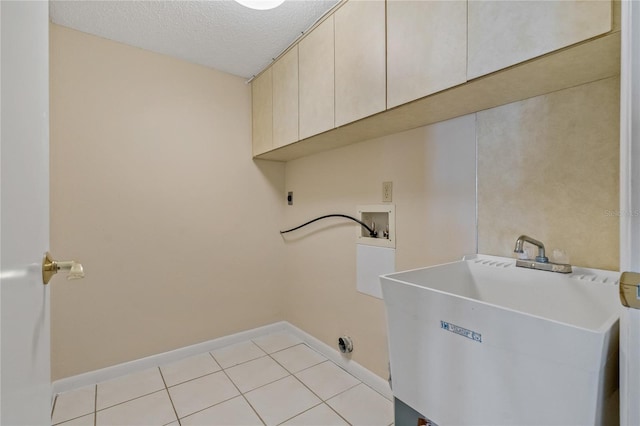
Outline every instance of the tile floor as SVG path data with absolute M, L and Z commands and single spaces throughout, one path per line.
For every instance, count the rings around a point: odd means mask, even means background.
M 80 389 L 60 394 L 56 397 L 51 424 L 65 426 L 212 425 L 226 426 L 237 425 L 274 425 L 329 426 L 333 425 L 386 426 L 393 424 L 393 407 L 390 401 L 309 347 L 293 335 L 282 332 L 268 335 L 168 364 Z

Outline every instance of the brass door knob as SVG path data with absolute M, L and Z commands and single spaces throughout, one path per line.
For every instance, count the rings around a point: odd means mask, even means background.
M 60 270 L 68 271 L 67 280 L 80 279 L 85 276 L 82 265 L 80 263 L 73 261 L 57 261 L 53 260 L 50 253 L 46 252 L 43 259 L 42 270 L 43 284 L 47 285 L 53 276 Z

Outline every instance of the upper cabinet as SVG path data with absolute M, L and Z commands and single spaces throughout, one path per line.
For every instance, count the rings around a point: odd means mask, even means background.
M 298 47 L 297 45 L 292 48 L 277 61 L 272 65 L 273 79 L 273 147 L 275 148 L 289 144 L 298 141 Z
M 423 1 L 387 0 L 387 107 L 391 108 L 451 87 L 466 82 L 467 54 L 467 1 Z
M 252 131 L 253 155 L 256 156 L 273 149 L 273 133 L 272 82 L 272 68 L 267 68 L 264 72 L 252 81 Z
M 254 156 L 263 159 L 285 161 L 353 143 L 407 130 L 516 101 L 618 75 L 620 70 L 620 6 L 618 1 L 604 0 L 531 0 L 525 1 L 461 0 L 348 0 L 339 3 L 333 13 L 322 20 L 253 81 L 253 134 Z
M 334 13 L 335 25 L 335 126 L 340 126 L 385 110 L 386 106 L 386 60 L 385 37 L 385 2 L 381 0 L 352 1 L 343 5 Z
M 334 128 L 335 123 L 334 104 L 334 75 L 335 71 L 334 60 L 334 19 L 331 15 L 298 44 L 299 50 L 299 138 L 303 139 Z
M 566 0 L 562 1 L 468 1 L 468 80 L 472 79 L 568 46 L 610 31 L 612 26 L 612 2 L 608 0 L 585 1 L 581 0 Z

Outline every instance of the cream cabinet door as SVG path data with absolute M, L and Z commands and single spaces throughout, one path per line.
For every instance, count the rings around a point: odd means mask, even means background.
M 466 82 L 467 40 L 467 0 L 431 1 L 387 0 L 387 109 Z
M 608 0 L 592 0 L 588 1 L 572 0 L 530 1 L 488 1 L 482 0 L 468 2 L 468 80 L 472 79 L 510 66 L 610 31 L 612 27 L 612 2 Z
M 277 61 L 272 65 L 273 77 L 273 138 L 274 148 L 282 146 L 298 141 L 298 46 L 296 45 Z
M 335 125 L 340 126 L 385 110 L 386 104 L 385 2 L 381 0 L 351 0 L 334 13 L 335 24 Z
M 323 22 L 304 38 L 299 44 L 299 138 L 303 139 L 334 128 L 335 121 L 334 114 L 335 109 L 334 102 L 334 76 L 335 72 L 334 61 L 334 17 L 332 16 Z
M 252 135 L 253 155 L 255 156 L 273 149 L 273 109 L 272 104 L 273 98 L 272 92 L 273 88 L 272 83 L 272 69 L 268 68 L 260 75 L 252 81 Z

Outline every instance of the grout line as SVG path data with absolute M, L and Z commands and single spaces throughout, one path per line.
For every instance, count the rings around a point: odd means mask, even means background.
M 205 407 L 194 412 L 188 414 L 182 417 L 181 419 L 184 419 L 191 416 L 202 412 L 209 409 L 217 406 L 224 403 L 241 396 L 241 394 L 239 395 L 235 395 L 229 398 L 223 400 L 211 405 Z M 178 421 L 181 425 L 180 419 Z
M 285 369 L 285 371 L 287 374 L 287 375 L 271 381 L 255 388 L 250 389 L 243 393 L 244 392 L 240 391 L 242 394 L 251 392 L 269 385 L 281 380 L 282 380 L 290 376 L 293 376 L 293 374 L 289 373 L 289 371 Z
M 265 354 L 253 359 L 248 360 L 237 364 L 231 365 L 225 368 L 221 367 L 221 370 L 218 371 L 221 371 L 226 369 L 230 369 L 239 366 L 244 365 L 262 358 L 269 356 L 269 354 L 266 354 L 265 352 Z
M 228 378 L 240 394 L 227 399 L 190 414 L 184 417 L 190 416 L 230 400 L 241 395 L 262 422 L 266 424 L 260 415 L 243 393 L 228 375 L 226 370 L 238 366 L 263 358 L 267 356 L 286 371 L 287 375 L 247 391 L 247 393 L 256 390 L 292 376 L 322 402 L 294 416 L 295 417 L 305 412 L 322 404 L 326 405 L 342 419 L 350 424 L 345 418 L 328 404 L 327 401 L 362 384 L 368 387 L 387 399 L 375 389 L 363 382 L 344 368 L 328 358 L 322 353 L 310 346 L 307 342 L 303 340 L 270 353 L 268 353 L 252 339 L 248 339 L 244 342 L 251 342 L 257 346 L 261 351 L 266 352 L 263 356 L 224 368 L 218 363 L 211 351 L 206 351 L 220 369 L 220 370 L 197 377 L 171 386 L 173 387 L 221 372 Z M 326 362 L 330 362 L 348 374 L 356 379 L 358 383 L 332 396 L 325 400 L 318 395 L 299 379 L 295 374 L 299 373 L 317 366 Z M 319 362 L 294 373 L 289 372 L 282 364 L 275 359 L 272 355 L 300 345 L 303 344 L 323 357 L 324 361 Z M 161 390 L 156 390 L 140 396 L 97 410 L 97 392 L 98 384 L 94 384 L 94 426 L 97 426 L 97 412 L 102 411 L 147 396 L 160 392 Z M 182 425 L 174 403 L 169 392 L 169 387 L 159 366 L 155 366 L 157 367 L 164 385 L 164 390 L 167 392 L 179 424 Z M 54 411 L 57 403 L 57 394 L 53 404 L 52 415 Z M 287 331 L 287 334 L 295 335 Z M 65 421 L 74 420 L 73 418 Z
M 99 410 L 98 411 L 96 406 L 96 413 L 104 411 L 120 405 L 122 405 L 135 400 L 161 392 L 162 390 L 166 390 L 166 388 L 164 389 L 160 389 L 132 398 L 129 399 L 107 407 L 105 407 Z
M 299 382 L 308 390 L 321 401 L 324 403 L 324 399 L 313 391 L 313 390 L 308 387 L 305 383 L 300 380 L 297 376 L 293 375 L 294 378 Z
M 337 415 L 349 425 L 353 425 L 347 419 L 325 401 L 324 404 Z
M 276 425 L 280 426 L 287 422 L 288 421 L 293 419 L 317 407 L 324 404 L 325 403 L 321 402 L 320 403 L 313 406 L 301 412 L 296 414 L 291 417 L 287 418 L 281 422 Z
M 68 422 L 79 419 L 80 418 L 88 416 L 92 414 L 94 414 L 94 412 L 90 412 L 92 413 L 88 413 L 77 416 L 72 418 L 66 419 L 62 421 L 51 425 L 54 426 L 61 425 L 67 422 Z
M 270 352 L 270 353 L 256 342 L 252 339 L 250 339 L 250 340 L 268 355 L 271 355 L 273 353 L 279 352 L 283 350 L 288 349 L 299 344 L 304 343 L 305 343 L 303 340 L 298 338 L 299 341 L 283 348 Z M 287 334 L 288 334 L 297 338 L 297 336 L 296 336 L 291 333 L 287 331 L 283 332 Z M 258 338 L 262 338 L 267 336 L 262 336 Z M 271 333 L 274 334 L 276 333 Z
M 218 372 L 219 371 L 222 371 L 223 369 L 219 362 L 217 362 L 217 361 L 211 352 L 207 352 L 211 358 L 212 358 L 214 362 L 219 368 Z
M 368 386 L 362 382 L 360 382 L 350 387 L 331 396 L 326 400 L 324 401 L 326 402 L 358 386 L 361 384 Z M 327 405 L 329 405 L 328 403 Z M 386 401 L 386 398 L 385 399 Z
M 96 426 L 96 418 L 95 411 L 97 396 L 97 385 L 94 385 L 94 408 L 92 412 L 80 415 L 72 418 L 66 419 L 62 421 L 55 424 L 52 423 L 53 426 L 59 425 L 64 423 L 78 419 L 82 417 L 85 417 L 92 414 L 94 415 L 94 426 Z M 54 400 L 51 412 L 51 423 L 53 420 L 53 416 L 57 404 L 57 400 L 60 394 L 56 394 Z
M 158 370 L 165 387 L 165 391 L 166 391 L 169 398 L 175 415 L 177 420 L 178 420 L 179 425 L 181 425 L 180 419 L 177 412 L 175 405 L 171 397 L 166 381 L 162 372 L 161 368 L 158 366 Z
M 313 406 L 302 412 L 296 414 L 280 423 L 280 425 L 285 422 L 302 414 L 303 413 L 324 403 L 324 400 L 312 390 L 301 381 L 294 373 L 290 373 L 290 375 L 279 380 L 282 380 L 290 376 L 292 377 L 300 383 L 309 391 L 321 401 L 320 403 Z M 286 371 L 290 371 L 279 362 L 269 354 L 273 361 L 282 367 Z M 319 365 L 318 363 L 314 365 Z M 278 352 L 273 352 L 276 353 Z
M 253 406 L 246 397 L 245 395 L 238 387 L 235 383 L 226 372 L 223 368 L 223 373 L 225 374 L 228 379 L 238 391 L 240 395 L 247 403 L 251 408 L 259 419 L 263 424 L 264 425 L 266 425 L 266 422 L 264 420 Z
M 325 362 L 325 361 L 329 361 L 324 355 L 318 352 L 311 348 L 305 343 L 301 342 L 302 343 L 292 346 L 292 347 L 275 352 L 268 355 L 278 364 L 292 375 L 294 375 L 300 372 L 316 366 Z M 315 363 L 309 366 L 295 372 L 288 369 L 287 367 L 272 356 L 273 355 L 295 347 L 300 345 L 304 345 L 318 355 L 320 355 L 324 360 Z
M 194 355 L 198 355 L 240 343 L 249 341 L 253 338 L 262 337 L 271 334 L 283 332 L 289 329 L 285 321 L 277 322 L 242 331 L 203 342 L 190 345 L 170 351 L 145 357 L 65 378 L 57 380 L 52 383 L 53 390 L 52 394 L 58 394 L 117 379 L 155 367 L 179 361 Z
M 164 385 L 167 389 L 176 387 L 205 377 L 221 372 L 223 370 L 218 370 L 216 371 L 204 374 L 200 376 L 186 380 L 182 382 L 177 383 L 170 386 Z
M 323 361 L 314 365 L 310 366 L 298 371 L 295 373 L 293 374 L 297 374 L 306 371 L 310 369 L 318 366 L 327 362 L 331 362 L 331 360 L 327 359 L 324 360 L 326 361 Z M 334 365 L 336 364 L 332 362 Z M 358 380 L 360 379 L 355 378 Z M 351 375 L 352 377 L 354 376 L 352 375 Z
M 358 378 L 354 376 L 350 373 L 332 361 L 328 359 L 325 360 L 331 362 L 336 366 L 344 371 L 351 376 L 358 380 L 358 383 L 330 397 L 326 400 L 319 396 L 295 375 L 296 373 L 291 373 L 291 375 L 297 380 L 314 395 L 318 398 L 325 403 L 330 399 L 332 399 L 362 384 L 375 392 L 386 400 L 388 401 L 388 399 L 370 386 L 363 382 Z M 342 418 L 348 423 L 350 423 L 328 404 L 325 404 L 328 406 Z M 324 363 L 322 362 L 306 368 L 308 369 Z M 272 357 L 273 360 L 287 370 L 285 367 Z M 303 342 L 305 345 L 307 343 Z M 324 355 L 320 354 L 321 355 L 324 357 Z M 303 369 L 302 371 L 307 370 Z
M 378 391 L 374 388 L 373 387 L 368 385 L 368 384 L 361 381 L 362 382 L 360 383 L 369 388 L 375 392 L 387 401 L 390 401 L 393 405 L 393 394 L 391 398 L 392 399 L 387 398 L 385 395 Z
M 366 384 L 386 399 L 392 401 L 391 391 L 388 381 L 381 378 L 370 371 L 358 363 L 340 355 L 335 349 L 323 342 L 295 326 L 290 323 L 286 323 L 290 333 L 299 338 L 335 364 L 339 367 L 358 380 Z
M 282 352 L 286 350 L 291 349 L 297 346 L 303 345 L 308 346 L 302 341 L 292 346 L 282 349 L 280 349 L 269 354 L 268 355 L 270 356 L 274 354 Z
M 284 365 L 279 362 L 274 358 L 270 355 L 269 355 L 272 360 L 278 365 L 286 371 L 290 375 L 295 377 L 295 374 L 289 371 Z
M 320 404 L 322 404 L 326 405 L 348 424 L 351 425 L 351 423 L 347 421 L 344 417 L 329 405 L 321 396 L 317 394 L 296 376 L 294 375 L 295 378 L 306 388 L 319 399 L 323 402 Z M 357 384 L 344 391 L 330 397 L 329 399 L 330 399 L 356 386 L 363 382 L 361 382 Z

